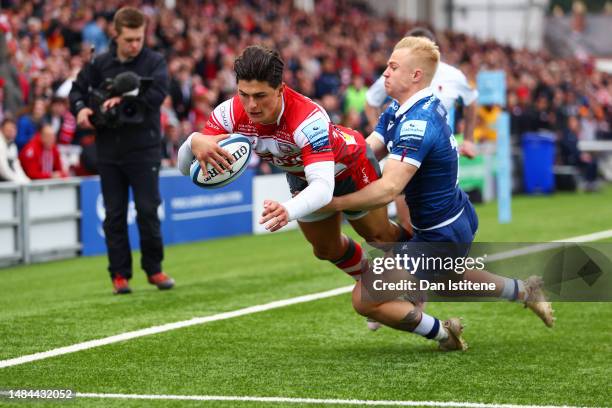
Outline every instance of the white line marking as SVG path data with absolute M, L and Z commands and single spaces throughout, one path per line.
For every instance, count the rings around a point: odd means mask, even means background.
M 183 321 L 175 322 L 124 333 L 100 339 L 93 340 L 47 351 L 10 359 L 0 361 L 0 368 L 8 367 L 62 355 L 132 339 L 211 322 L 218 321 L 293 305 L 331 297 L 350 292 L 352 291 L 353 286 L 351 285 L 327 291 L 281 300 L 245 308 L 204 317 L 198 317 Z
M 491 262 L 506 259 L 539 252 L 560 247 L 561 247 L 566 243 L 578 243 L 595 241 L 612 237 L 612 229 L 581 236 L 573 237 L 561 240 L 557 240 L 547 243 L 540 243 L 516 249 L 493 254 L 487 258 L 487 262 Z
M 546 243 L 544 244 L 537 244 L 526 247 L 519 248 L 512 250 L 496 253 L 493 254 L 487 257 L 487 261 L 492 262 L 512 258 L 534 253 L 541 252 L 546 250 L 564 246 L 563 243 Z
M 575 243 L 596 241 L 612 237 L 612 229 L 606 230 L 590 234 L 558 240 L 552 242 L 573 242 Z
M 198 317 L 188 320 L 161 325 L 124 333 L 100 339 L 93 340 L 51 350 L 0 361 L 0 368 L 9 367 L 62 355 L 132 339 L 165 332 L 186 327 L 237 317 L 260 312 L 335 296 L 353 291 L 353 286 L 349 285 L 331 290 L 272 302 L 265 304 L 253 306 L 237 310 L 204 317 Z M 586 235 L 568 238 L 553 242 L 587 242 L 612 237 L 612 229 Z M 551 244 L 542 244 L 546 246 Z
M 240 205 L 215 209 L 196 211 L 174 214 L 172 215 L 172 219 L 176 221 L 188 220 L 192 219 L 212 217 L 214 216 L 248 212 L 252 211 L 253 206 L 250 204 L 245 205 Z
M 409 401 L 375 400 L 334 399 L 298 398 L 276 397 L 227 396 L 195 395 L 150 395 L 130 394 L 82 393 L 78 392 L 75 397 L 86 398 L 123 399 L 152 400 L 179 400 L 202 401 L 229 401 L 252 402 L 279 403 L 311 404 L 344 405 L 375 406 L 409 406 L 448 407 L 471 408 L 562 408 L 558 406 L 524 405 L 507 404 L 439 401 Z M 573 408 L 575 407 L 562 406 L 565 408 Z

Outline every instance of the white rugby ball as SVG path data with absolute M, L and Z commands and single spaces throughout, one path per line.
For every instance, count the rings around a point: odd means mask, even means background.
M 206 170 L 202 171 L 200 164 L 197 160 L 194 160 L 190 167 L 190 176 L 193 183 L 202 188 L 218 188 L 224 186 L 237 179 L 244 171 L 248 166 L 252 150 L 250 140 L 242 134 L 231 134 L 230 137 L 219 142 L 219 145 L 233 156 L 235 160 L 231 165 L 230 169 L 225 171 L 224 173 L 220 173 L 208 163 Z

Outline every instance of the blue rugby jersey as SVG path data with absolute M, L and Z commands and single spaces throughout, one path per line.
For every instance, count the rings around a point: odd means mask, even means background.
M 409 206 L 413 225 L 417 229 L 427 229 L 443 225 L 451 221 L 461 213 L 468 199 L 466 194 L 458 187 L 458 146 L 447 122 L 445 108 L 429 87 L 418 92 L 401 106 L 394 100 L 381 115 L 374 133 L 387 146 L 389 159 L 404 161 L 419 168 L 404 190 L 406 201 Z

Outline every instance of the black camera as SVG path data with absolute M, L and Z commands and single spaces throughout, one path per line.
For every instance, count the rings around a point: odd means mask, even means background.
M 130 71 L 119 74 L 114 78 L 107 78 L 99 88 L 90 91 L 90 101 L 89 106 L 93 109 L 92 122 L 95 127 L 117 128 L 126 125 L 138 125 L 143 123 L 145 118 L 145 106 L 143 102 L 137 95 L 145 91 L 152 82 L 152 79 L 141 77 Z M 104 102 L 110 98 L 119 96 L 122 98 L 119 104 L 105 110 L 103 107 Z

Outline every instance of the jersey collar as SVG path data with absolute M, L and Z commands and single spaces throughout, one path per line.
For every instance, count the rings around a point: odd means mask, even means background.
M 426 88 L 422 89 L 410 97 L 407 101 L 403 103 L 395 113 L 395 117 L 398 118 L 406 112 L 420 100 L 433 95 L 433 91 L 431 87 Z

